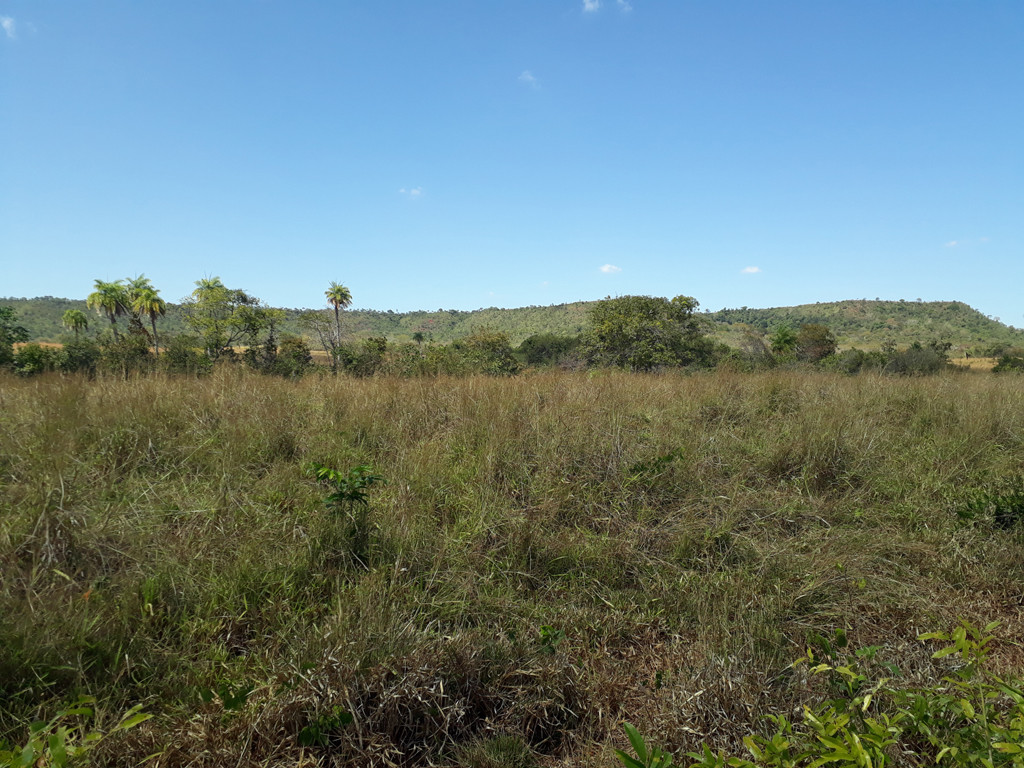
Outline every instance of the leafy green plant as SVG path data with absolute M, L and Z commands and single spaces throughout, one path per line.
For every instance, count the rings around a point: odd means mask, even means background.
M 957 656 L 963 665 L 937 685 L 911 691 L 892 689 L 884 677 L 872 683 L 855 659 L 873 659 L 877 649 L 869 647 L 844 658 L 838 649 L 845 647 L 845 635 L 834 635 L 840 646 L 820 636 L 815 641 L 832 660 L 847 661 L 841 664 L 816 663 L 814 648 L 797 663 L 811 662 L 811 673 L 827 675 L 840 695 L 815 709 L 804 707 L 804 731 L 797 732 L 783 716 L 770 716 L 777 728 L 771 739 L 753 735 L 743 739 L 754 760 L 716 754 L 705 744 L 702 751 L 687 753 L 700 768 L 778 768 L 836 766 L 847 768 L 880 768 L 890 762 L 897 746 L 903 754 L 916 754 L 938 764 L 990 768 L 997 766 L 1024 766 L 1024 691 L 989 673 L 986 665 L 997 621 L 980 630 L 964 620 L 954 631 L 922 634 L 920 640 L 938 640 L 950 643 L 932 655 L 934 659 Z M 876 712 L 878 699 L 886 699 L 886 711 Z
M 684 457 L 684 451 L 681 447 L 672 450 L 665 454 L 646 461 L 641 461 L 633 464 L 629 469 L 624 485 L 628 487 L 637 484 L 652 483 L 668 471 L 670 465 Z
M 331 733 L 351 724 L 354 720 L 353 715 L 340 707 L 334 707 L 329 714 L 320 715 L 317 719 L 302 729 L 298 735 L 298 741 L 301 746 L 326 746 Z
M 369 550 L 370 531 L 369 526 L 369 490 L 375 485 L 387 483 L 384 477 L 375 473 L 369 465 L 358 465 L 346 473 L 316 462 L 309 464 L 308 470 L 320 484 L 332 490 L 323 502 L 334 516 L 343 517 L 347 522 L 346 534 L 351 555 L 361 566 L 366 567 Z
M 965 503 L 957 509 L 957 514 L 965 524 L 987 521 L 995 527 L 1004 530 L 1012 529 L 1024 520 L 1024 478 L 1015 477 L 1000 482 L 992 487 L 976 489 L 968 492 Z
M 539 630 L 540 640 L 542 650 L 547 653 L 554 654 L 558 646 L 565 640 L 565 632 L 550 625 L 542 625 Z
M 862 693 L 881 670 L 895 676 L 900 676 L 899 666 L 890 662 L 882 662 L 876 658 L 881 646 L 867 646 L 850 650 L 848 636 L 844 629 L 836 628 L 830 638 L 815 632 L 809 633 L 807 655 L 799 660 L 795 664 L 810 663 L 812 673 L 824 676 L 833 696 L 829 703 L 844 711 L 850 705 L 861 703 Z M 866 695 L 870 697 L 885 684 L 886 678 L 880 678 Z
M 1020 688 L 992 674 L 987 665 L 991 646 L 995 638 L 991 633 L 999 624 L 993 622 L 980 629 L 963 620 L 952 632 L 934 632 L 921 635 L 919 639 L 944 641 L 949 644 L 932 654 L 937 659 L 956 656 L 961 664 L 952 675 L 944 677 L 942 685 L 908 694 L 904 705 L 911 714 L 914 733 L 934 749 L 936 762 L 962 766 L 1024 765 L 1024 695 Z
M 672 754 L 658 747 L 652 747 L 647 744 L 642 736 L 633 725 L 627 722 L 623 726 L 634 752 L 635 757 L 620 750 L 615 750 L 615 754 L 625 768 L 675 768 L 674 758 Z
M 204 688 L 199 690 L 200 699 L 205 703 L 210 703 L 219 698 L 225 711 L 232 712 L 243 709 L 250 695 L 255 689 L 251 682 L 236 686 L 226 682 L 221 682 L 216 689 Z
M 114 727 L 105 733 L 87 727 L 88 720 L 94 716 L 95 697 L 81 697 L 71 706 L 60 711 L 48 722 L 38 721 L 31 724 L 27 741 L 22 747 L 10 750 L 0 748 L 0 768 L 61 767 L 75 764 L 86 757 L 99 743 L 114 733 L 126 731 L 150 719 L 152 715 L 141 712 L 141 705 L 137 705 L 128 710 Z

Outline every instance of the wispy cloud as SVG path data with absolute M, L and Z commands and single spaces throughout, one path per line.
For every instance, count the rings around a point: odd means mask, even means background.
M 14 39 L 16 36 L 16 22 L 12 17 L 4 16 L 0 16 L 0 26 L 8 39 Z
M 583 12 L 596 12 L 600 8 L 601 4 L 601 0 L 583 0 Z
M 755 266 L 747 266 L 741 270 L 742 274 L 756 274 L 762 271 L 759 267 Z
M 956 240 L 952 240 L 945 243 L 944 247 L 948 248 L 965 247 L 971 247 L 977 244 L 986 244 L 990 242 L 990 237 L 986 236 L 977 237 L 963 238 Z
M 617 0 L 617 4 L 619 8 L 623 13 L 627 13 L 633 10 L 633 6 L 631 4 L 628 0 Z
M 528 70 L 524 70 L 518 77 L 518 81 L 533 88 L 539 88 L 539 84 L 536 77 Z
M 607 274 L 613 274 L 621 272 L 623 270 L 619 267 L 611 264 L 605 264 L 599 268 L 602 273 Z
M 423 192 L 422 187 L 416 187 L 414 188 L 403 188 L 399 189 L 399 193 L 403 195 L 412 199 L 419 198 Z

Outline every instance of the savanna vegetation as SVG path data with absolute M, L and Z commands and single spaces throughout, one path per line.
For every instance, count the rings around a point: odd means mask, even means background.
M 655 765 L 653 748 L 637 757 L 621 727 L 624 720 L 681 764 L 747 758 L 759 765 L 810 765 L 803 746 L 819 737 L 803 706 L 841 742 L 855 735 L 873 764 L 933 765 L 944 743 L 943 763 L 1012 764 L 1013 679 L 1021 673 L 1021 593 L 1024 533 L 1024 394 L 1014 377 L 947 373 L 932 377 L 846 376 L 810 367 L 637 374 L 614 369 L 464 377 L 263 377 L 244 365 L 217 364 L 208 376 L 2 376 L 0 384 L 0 734 L 15 761 L 35 742 L 28 764 L 59 764 L 52 752 L 89 746 L 93 765 L 288 766 L 306 765 L 605 766 L 619 764 L 613 749 Z M 967 631 L 948 641 L 918 641 L 922 631 L 950 631 L 961 617 L 979 628 L 998 620 L 978 678 Z M 965 652 L 933 659 L 934 651 L 957 641 Z M 878 749 L 862 730 L 884 722 Z M 885 721 L 918 706 L 916 720 Z M 750 745 L 776 758 L 755 760 Z
M 352 334 L 350 312 L 352 295 L 347 287 L 334 281 L 324 293 L 329 310 L 304 310 L 296 319 L 300 334 L 288 333 L 289 313 L 271 307 L 242 290 L 227 287 L 217 277 L 198 280 L 194 291 L 177 306 L 186 332 L 170 333 L 165 325 L 170 307 L 144 275 L 113 282 L 97 281 L 85 304 L 101 318 L 100 331 L 90 331 L 90 317 L 79 309 L 64 309 L 60 322 L 66 333 L 59 344 L 23 343 L 33 336 L 10 306 L 0 318 L 0 365 L 26 376 L 51 371 L 74 373 L 118 372 L 121 376 L 158 371 L 202 375 L 218 364 L 240 362 L 262 373 L 296 376 L 316 372 L 315 348 L 332 374 L 420 376 L 425 375 L 512 375 L 533 367 L 585 368 L 616 367 L 637 372 L 670 368 L 703 369 L 724 365 L 746 371 L 782 366 L 813 365 L 852 374 L 867 370 L 901 374 L 932 374 L 946 368 L 953 343 L 935 338 L 924 344 L 916 340 L 901 350 L 890 337 L 871 349 L 842 348 L 831 328 L 819 323 L 779 324 L 766 331 L 740 322 L 735 347 L 715 339 L 716 324 L 692 297 L 678 296 L 671 300 L 646 296 L 613 297 L 587 305 L 585 321 L 577 334 L 535 333 L 515 347 L 507 331 L 485 326 L 446 343 L 436 342 L 431 333 L 413 332 L 408 342 L 389 340 L 386 336 L 358 338 Z M 999 342 L 976 352 L 997 359 L 996 372 L 1018 369 L 1023 349 Z M 156 319 L 161 319 L 164 349 L 162 355 Z
M 84 311 L 65 308 L 61 346 L 35 344 L 14 308 L 0 307 L 0 708 L 0 765 L 298 765 L 593 766 L 731 768 L 1020 763 L 1024 755 L 1024 697 L 1017 685 L 1022 665 L 1019 637 L 1024 530 L 1024 395 L 1013 372 L 1024 368 L 1021 349 L 1002 346 L 995 376 L 950 369 L 948 340 L 845 349 L 824 323 L 739 324 L 737 346 L 722 344 L 695 299 L 625 296 L 592 303 L 579 334 L 535 333 L 514 347 L 508 332 L 485 326 L 443 345 L 419 330 L 406 342 L 351 335 L 350 289 L 333 282 L 324 293 L 327 308 L 298 316 L 300 335 L 286 332 L 287 314 L 215 278 L 202 279 L 179 306 L 185 332 L 167 330 L 168 306 L 142 277 L 96 284 Z
M 913 343 L 949 342 L 956 357 L 966 354 L 999 357 L 1005 349 L 1024 348 L 1024 333 L 982 313 L 959 301 L 889 301 L 863 299 L 774 308 L 739 308 L 700 312 L 709 323 L 709 333 L 716 342 L 738 348 L 751 331 L 767 336 L 783 325 L 797 330 L 803 325 L 817 324 L 830 328 L 842 350 L 854 347 L 875 351 L 888 343 L 904 349 Z M 485 328 L 505 333 L 515 347 L 531 336 L 551 334 L 563 337 L 577 337 L 586 330 L 593 301 L 507 309 L 490 308 L 471 311 L 448 310 L 399 312 L 345 308 L 345 338 L 356 342 L 384 336 L 394 343 L 414 342 L 418 334 L 426 342 L 446 344 Z M 88 312 L 85 301 L 44 297 L 30 299 L 0 298 L 0 305 L 12 306 L 29 334 L 29 341 L 58 342 L 65 331 L 60 319 L 68 309 Z M 311 346 L 320 346 L 318 341 L 302 322 L 303 310 L 283 309 L 278 329 L 282 334 L 306 335 Z M 180 303 L 168 302 L 159 326 L 171 335 L 189 331 Z M 311 304 L 319 304 L 316 293 L 310 295 Z

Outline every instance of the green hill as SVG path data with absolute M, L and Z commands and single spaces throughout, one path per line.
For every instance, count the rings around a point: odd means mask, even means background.
M 841 347 L 874 348 L 889 340 L 902 347 L 913 342 L 945 341 L 951 343 L 954 349 L 970 349 L 998 344 L 1017 346 L 1024 344 L 1024 331 L 1012 328 L 983 314 L 964 303 L 955 301 L 929 302 L 849 300 L 765 309 L 724 309 L 708 315 L 716 322 L 717 334 L 728 343 L 736 344 L 744 327 L 749 326 L 759 331 L 767 332 L 781 325 L 788 325 L 795 329 L 804 324 L 815 323 L 827 326 L 835 335 Z
M 746 332 L 768 332 L 783 324 L 796 328 L 809 322 L 829 326 L 842 347 L 874 348 L 889 340 L 902 347 L 913 342 L 948 341 L 958 350 L 978 349 L 994 345 L 1024 346 L 1024 332 L 996 321 L 961 302 L 922 302 L 851 300 L 784 307 L 727 309 L 703 313 L 711 322 L 715 337 L 736 347 Z M 507 332 L 515 344 L 536 333 L 574 335 L 586 328 L 589 301 L 565 304 L 507 309 L 489 308 L 472 311 L 446 310 L 405 312 L 366 310 L 349 310 L 344 313 L 343 328 L 354 339 L 385 335 L 391 341 L 409 341 L 416 332 L 442 344 L 486 327 Z M 84 300 L 44 297 L 29 299 L 0 297 L 0 304 L 12 306 L 34 341 L 57 341 L 62 337 L 61 316 L 66 309 L 81 309 L 94 319 L 90 330 L 103 328 L 106 321 L 87 309 Z M 174 333 L 185 330 L 179 306 L 169 304 L 167 316 L 161 321 L 162 331 Z M 286 309 L 285 332 L 300 333 L 298 317 L 302 310 Z

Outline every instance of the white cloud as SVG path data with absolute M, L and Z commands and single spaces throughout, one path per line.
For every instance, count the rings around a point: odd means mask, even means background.
M 760 268 L 756 266 L 747 266 L 740 271 L 744 274 L 756 274 L 761 272 Z
M 2 28 L 8 39 L 14 39 L 16 35 L 16 25 L 15 21 L 12 17 L 0 16 L 0 28 Z
M 599 9 L 601 4 L 600 0 L 583 0 L 583 12 L 594 12 Z
M 970 247 L 976 244 L 976 243 L 985 244 L 990 242 L 990 237 L 986 236 L 976 237 L 978 238 L 973 237 L 965 239 L 956 240 L 952 240 L 945 243 L 944 247 L 948 248 L 965 247 Z
M 422 194 L 422 187 L 417 187 L 413 188 L 400 188 L 399 193 L 413 199 L 419 198 Z
M 602 273 L 608 274 L 612 274 L 621 272 L 623 270 L 619 267 L 611 264 L 605 264 L 599 268 Z
M 618 7 L 623 13 L 627 13 L 633 10 L 633 6 L 631 4 L 628 0 L 617 0 Z
M 537 89 L 539 86 L 537 79 L 529 70 L 524 70 L 518 77 L 518 81 Z

